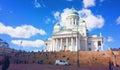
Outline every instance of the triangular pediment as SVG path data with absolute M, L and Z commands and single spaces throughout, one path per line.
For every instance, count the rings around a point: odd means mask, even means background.
M 59 35 L 68 34 L 77 33 L 75 31 L 71 31 L 73 30 L 71 29 L 67 30 L 62 30 L 58 32 L 52 34 L 55 35 Z

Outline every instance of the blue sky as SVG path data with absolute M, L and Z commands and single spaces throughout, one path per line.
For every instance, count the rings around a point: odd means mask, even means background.
M 19 49 L 29 51 L 33 51 L 42 50 L 44 45 L 43 39 L 44 40 L 45 40 L 51 36 L 54 25 L 59 21 L 60 23 L 63 19 L 64 21 L 64 16 L 66 16 L 66 14 L 73 6 L 75 10 L 76 9 L 79 14 L 81 18 L 85 20 L 88 28 L 91 34 L 95 34 L 99 35 L 100 31 L 101 32 L 104 38 L 104 48 L 106 51 L 108 47 L 115 48 L 120 48 L 120 25 L 120 4 L 120 0 L 0 0 L 0 38 L 9 43 L 10 46 L 8 47 L 13 48 L 19 50 Z M 22 45 L 21 43 L 22 40 Z

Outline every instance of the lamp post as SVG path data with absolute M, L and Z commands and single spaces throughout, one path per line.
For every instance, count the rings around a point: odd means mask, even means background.
M 45 49 L 47 53 L 47 43 L 44 45 L 46 45 Z
M 20 44 L 20 49 L 22 52 L 22 45 L 23 41 L 21 39 Z

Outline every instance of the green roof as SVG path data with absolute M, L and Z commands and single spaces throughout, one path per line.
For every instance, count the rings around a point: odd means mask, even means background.
M 72 9 L 68 14 L 74 14 L 79 15 L 76 10 Z
M 60 23 L 56 23 L 56 26 L 60 26 Z
M 85 20 L 81 20 L 82 24 L 83 23 L 87 22 Z

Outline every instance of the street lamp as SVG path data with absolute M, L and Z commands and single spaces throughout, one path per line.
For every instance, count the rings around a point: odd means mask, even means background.
M 22 45 L 23 41 L 21 39 L 20 44 L 20 49 L 22 52 Z
M 47 43 L 46 44 L 45 43 L 46 47 L 45 49 L 47 53 Z

